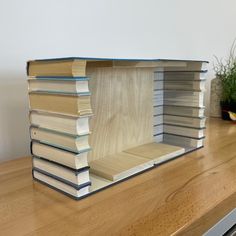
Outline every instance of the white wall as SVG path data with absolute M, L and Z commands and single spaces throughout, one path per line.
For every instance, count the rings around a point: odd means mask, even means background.
M 143 58 L 202 59 L 212 61 L 214 55 L 225 56 L 233 40 L 236 36 L 236 0 L 230 0 L 153 0 L 50 0 L 42 0 L 38 1 L 30 0 L 0 0 L 0 108 L 0 161 L 29 155 L 28 113 L 27 90 L 25 70 L 25 64 L 28 59 L 74 56 L 96 57 Z M 210 70 L 209 77 L 214 76 Z

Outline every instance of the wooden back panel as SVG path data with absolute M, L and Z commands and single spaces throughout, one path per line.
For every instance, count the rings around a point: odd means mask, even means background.
M 129 148 L 153 141 L 153 103 L 152 99 L 153 93 L 153 68 L 98 68 L 87 68 L 87 75 L 90 79 L 89 83 L 91 94 L 92 110 L 94 114 L 90 122 L 91 132 L 90 139 L 90 143 L 92 150 L 89 155 L 89 161 L 98 159 L 108 155 L 111 155 Z

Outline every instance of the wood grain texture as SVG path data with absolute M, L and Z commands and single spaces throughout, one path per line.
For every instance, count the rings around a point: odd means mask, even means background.
M 173 67 L 180 67 L 184 68 L 187 66 L 187 62 L 181 61 L 129 61 L 123 60 L 125 61 L 118 60 L 114 60 L 113 63 L 113 67 L 121 67 L 125 68 L 130 67 L 137 67 L 149 68 L 168 67 L 166 68 Z
M 107 179 L 113 181 L 119 180 L 130 176 L 134 174 L 142 171 L 153 166 L 153 165 L 167 160 L 175 157 L 184 153 L 185 149 L 184 148 L 167 144 L 153 142 L 145 144 L 129 149 L 119 153 L 113 154 L 113 156 L 107 156 L 103 158 L 99 158 L 98 160 L 91 161 L 89 164 L 90 168 L 90 172 L 96 175 Z
M 153 143 L 150 143 L 142 145 L 126 150 L 124 151 L 127 153 L 140 156 L 149 159 L 157 159 L 167 155 L 171 155 L 171 153 L 181 152 L 184 153 L 184 148 L 167 144 L 159 143 L 151 142 Z
M 95 160 L 89 163 L 90 168 L 90 172 L 94 174 L 102 177 L 109 180 L 114 181 L 122 179 L 130 176 L 145 169 L 152 167 L 154 163 L 149 159 L 135 155 L 130 154 L 123 152 L 119 153 L 113 155 L 115 156 L 106 156 L 106 157 Z
M 153 70 L 149 68 L 134 68 L 124 69 L 102 68 L 95 69 L 87 69 L 87 75 L 91 78 L 89 82 L 91 95 L 92 110 L 94 115 L 91 120 L 90 126 L 91 130 L 90 141 L 90 146 L 92 147 L 92 151 L 89 155 L 89 161 L 98 159 L 110 155 L 118 153 L 128 148 L 151 142 L 152 140 L 153 109 L 152 104 Z
M 202 149 L 179 158 L 110 188 L 77 202 L 38 183 L 32 181 L 31 172 L 31 158 L 24 158 L 0 164 L 0 235 L 89 235 L 162 235 L 200 235 L 213 225 L 224 215 L 232 210 L 236 205 L 236 124 L 211 118 L 207 131 L 206 146 Z M 210 215 L 210 218 L 203 218 Z
M 136 60 L 138 61 L 132 60 L 115 60 L 112 59 L 108 60 L 87 60 L 86 69 L 91 68 L 104 67 L 123 68 L 148 68 L 153 67 L 151 68 L 164 67 L 168 67 L 166 68 L 173 67 L 181 67 L 182 69 L 186 67 L 188 63 L 187 61 L 170 61 L 172 60 L 164 61 L 160 61 L 152 60 L 154 61 Z M 194 64 L 196 63 L 198 62 L 194 62 Z

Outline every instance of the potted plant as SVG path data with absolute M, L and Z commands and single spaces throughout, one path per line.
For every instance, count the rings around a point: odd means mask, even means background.
M 221 115 L 222 119 L 226 120 L 230 120 L 229 112 L 233 112 L 236 113 L 236 58 L 235 51 L 236 47 L 235 42 L 234 42 L 230 50 L 230 53 L 228 57 L 224 62 L 221 58 L 221 60 L 216 57 L 216 63 L 214 66 L 214 70 L 216 74 L 217 79 L 221 80 L 220 81 L 222 91 L 221 92 L 221 99 L 220 103 L 221 109 Z

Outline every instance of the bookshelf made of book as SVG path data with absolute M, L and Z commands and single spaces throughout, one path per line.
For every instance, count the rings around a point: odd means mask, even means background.
M 104 59 L 82 58 L 63 58 L 28 61 L 27 70 L 29 90 L 30 115 L 33 164 L 33 178 L 76 199 L 80 199 L 114 184 L 122 181 L 196 149 L 200 148 L 204 145 L 205 131 L 204 100 L 205 78 L 207 62 L 203 61 L 163 60 L 159 59 Z

